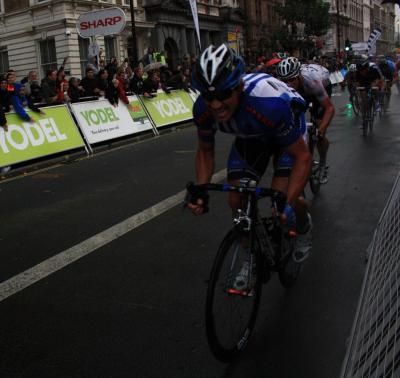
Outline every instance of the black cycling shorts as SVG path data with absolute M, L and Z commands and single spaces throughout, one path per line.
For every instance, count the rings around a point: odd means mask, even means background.
M 268 142 L 258 138 L 244 138 L 236 137 L 236 138 L 232 146 L 228 161 L 228 180 L 236 180 L 244 178 L 250 178 L 259 181 L 267 169 L 270 159 L 274 152 L 274 144 L 269 141 Z

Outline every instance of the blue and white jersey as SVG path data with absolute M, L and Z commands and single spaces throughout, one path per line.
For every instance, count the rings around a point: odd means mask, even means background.
M 197 99 L 193 108 L 193 114 L 200 140 L 210 143 L 214 142 L 216 130 L 243 138 L 261 138 L 265 140 L 270 140 L 282 147 L 288 146 L 297 141 L 300 136 L 306 133 L 306 125 L 304 112 L 307 108 L 306 102 L 296 91 L 277 79 L 269 75 L 261 73 L 256 73 L 243 76 L 244 87 L 238 108 L 230 120 L 222 123 L 216 121 L 208 109 L 202 95 Z

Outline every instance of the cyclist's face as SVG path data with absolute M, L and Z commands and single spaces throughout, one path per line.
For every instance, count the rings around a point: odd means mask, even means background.
M 285 80 L 285 83 L 292 88 L 295 88 L 293 89 L 298 90 L 300 83 L 299 77 L 296 77 L 291 79 Z
M 239 86 L 237 89 L 233 90 L 231 96 L 223 100 L 214 99 L 210 101 L 206 101 L 207 106 L 210 111 L 217 122 L 225 122 L 231 119 L 237 108 L 239 104 L 240 100 L 240 95 L 242 91 L 243 86 Z

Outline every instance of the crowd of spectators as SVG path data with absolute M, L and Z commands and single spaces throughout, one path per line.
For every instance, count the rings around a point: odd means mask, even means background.
M 6 75 L 0 78 L 0 125 L 6 132 L 8 129 L 5 114 L 13 109 L 22 119 L 29 122 L 34 122 L 25 110 L 28 108 L 36 113 L 41 113 L 40 107 L 105 98 L 114 106 L 118 106 L 120 102 L 130 107 L 127 95 L 132 94 L 141 95 L 150 99 L 156 96 L 159 89 L 169 94 L 172 89 L 182 89 L 190 92 L 191 67 L 194 61 L 190 55 L 186 55 L 183 59 L 181 65 L 174 70 L 170 69 L 163 54 L 155 53 L 153 48 L 149 48 L 147 53 L 142 59 L 139 66 L 133 67 L 129 58 L 120 63 L 117 58 L 113 57 L 107 65 L 102 59 L 99 64 L 96 57 L 91 57 L 86 67 L 85 73 L 82 79 L 75 77 L 68 77 L 65 68 L 67 58 L 59 69 L 48 70 L 45 77 L 40 81 L 37 71 L 32 70 L 17 84 L 16 79 L 16 74 L 15 70 L 9 70 Z

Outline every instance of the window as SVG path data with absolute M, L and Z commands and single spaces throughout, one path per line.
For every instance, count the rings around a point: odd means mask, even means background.
M 50 39 L 48 39 L 41 41 L 39 46 L 40 48 L 41 63 L 41 67 L 42 77 L 45 77 L 48 70 L 57 70 L 57 66 L 56 49 L 54 37 Z
M 130 0 L 123 0 L 123 4 L 127 6 L 130 6 Z M 137 8 L 138 4 L 137 6 L 137 0 L 133 0 L 133 4 L 134 8 Z
M 111 59 L 111 58 L 116 56 L 116 47 L 115 49 L 116 42 L 115 44 L 116 40 L 114 37 L 104 37 L 105 52 L 106 58 L 107 63 L 109 63 Z
M 80 61 L 81 74 L 83 78 L 84 77 L 87 64 L 88 64 L 88 53 L 89 48 L 90 40 L 89 38 L 83 38 L 79 37 L 78 40 L 79 47 Z
M 0 74 L 5 74 L 9 69 L 9 65 L 8 52 L 6 47 L 1 47 L 0 50 Z

